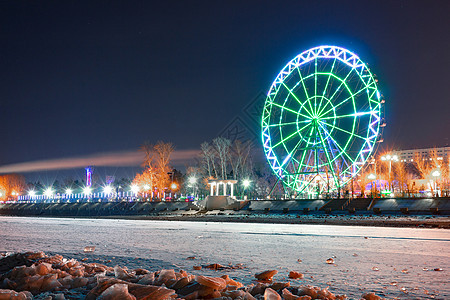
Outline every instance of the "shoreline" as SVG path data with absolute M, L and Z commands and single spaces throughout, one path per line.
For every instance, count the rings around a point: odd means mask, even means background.
M 170 221 L 193 222 L 238 223 L 284 224 L 315 225 L 359 226 L 380 227 L 424 228 L 429 228 L 450 229 L 450 216 L 421 215 L 397 215 L 393 214 L 385 215 L 374 215 L 318 214 L 311 214 L 307 215 L 297 214 L 259 214 L 255 213 L 245 214 L 228 213 L 220 211 L 216 213 L 212 212 L 208 213 L 184 214 L 134 215 L 90 216 L 19 216 L 22 217 L 56 218 L 103 219 L 145 220 L 154 221 Z

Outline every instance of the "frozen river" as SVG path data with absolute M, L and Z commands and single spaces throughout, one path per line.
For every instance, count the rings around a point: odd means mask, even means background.
M 140 266 L 152 270 L 163 268 L 182 268 L 192 273 L 219 276 L 225 273 L 247 284 L 251 282 L 255 273 L 274 268 L 280 272 L 274 277 L 275 281 L 287 280 L 288 271 L 294 270 L 305 274 L 305 279 L 291 281 L 292 285 L 312 284 L 323 288 L 329 286 L 331 291 L 340 294 L 346 294 L 352 299 L 358 299 L 363 293 L 372 291 L 387 298 L 416 299 L 450 299 L 450 275 L 450 230 L 428 229 L 311 225 L 223 223 L 89 219 L 0 217 L 0 252 L 39 251 L 62 254 L 66 257 L 85 257 L 90 255 L 80 254 L 85 246 L 96 245 L 95 255 L 91 258 L 107 257 L 114 260 L 109 265 L 117 264 L 132 267 Z M 221 271 L 202 270 L 198 271 L 191 270 L 194 265 L 205 265 L 210 263 L 229 264 L 244 264 L 244 269 Z M 327 258 L 333 258 L 336 264 L 326 264 Z M 434 271 L 437 267 L 443 271 Z M 193 256 L 197 259 L 186 259 Z

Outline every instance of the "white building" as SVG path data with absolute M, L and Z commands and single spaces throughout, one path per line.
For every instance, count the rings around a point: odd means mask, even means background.
M 438 148 L 431 148 L 417 149 L 403 150 L 399 150 L 393 151 L 393 155 L 394 154 L 398 156 L 399 161 L 406 162 L 411 162 L 413 161 L 415 156 L 418 156 L 424 158 L 430 157 L 431 153 L 436 150 L 437 159 L 439 160 L 443 160 L 445 156 L 446 157 L 450 157 L 450 147 L 442 147 Z

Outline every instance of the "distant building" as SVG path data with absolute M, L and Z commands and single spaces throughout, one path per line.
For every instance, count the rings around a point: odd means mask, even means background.
M 438 148 L 429 148 L 417 149 L 403 150 L 399 150 L 393 151 L 393 154 L 397 155 L 399 160 L 403 162 L 411 162 L 413 161 L 415 156 L 420 156 L 418 157 L 426 158 L 430 157 L 431 153 L 436 150 L 437 160 L 442 160 L 446 157 L 450 157 L 450 147 L 440 147 Z

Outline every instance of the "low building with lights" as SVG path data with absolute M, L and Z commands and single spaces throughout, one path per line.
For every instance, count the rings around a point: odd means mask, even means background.
M 413 162 L 415 157 L 418 157 L 427 158 L 434 154 L 432 153 L 435 151 L 438 160 L 442 160 L 446 157 L 450 157 L 450 147 L 441 147 L 437 148 L 429 148 L 417 149 L 401 150 L 397 150 L 392 152 L 393 154 L 398 156 L 398 159 L 402 162 Z

